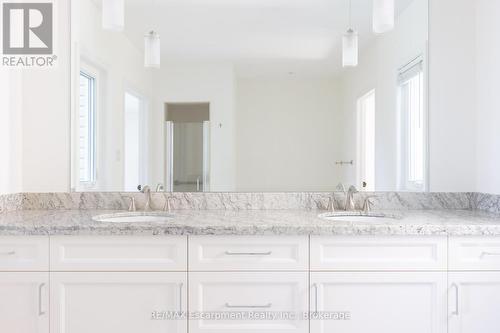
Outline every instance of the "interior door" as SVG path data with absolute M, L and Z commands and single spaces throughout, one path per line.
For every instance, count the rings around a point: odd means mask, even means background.
M 16 273 L 0 273 L 0 332 L 11 333 L 49 333 L 49 273 L 21 272 Z
M 185 333 L 187 329 L 187 319 L 176 316 L 186 310 L 186 273 L 174 272 L 153 272 L 149 273 L 137 272 L 109 272 L 103 273 L 85 272 L 51 273 L 51 333 L 135 333 L 139 332 L 158 333 Z
M 449 321 L 450 333 L 496 333 L 500 332 L 500 322 L 499 318 L 500 300 L 500 272 L 454 272 L 449 274 Z
M 330 333 L 334 332 L 345 333 L 379 332 L 388 333 L 445 333 L 447 329 L 446 320 L 446 273 L 442 272 L 312 272 L 311 276 L 311 297 L 310 304 L 312 317 L 311 324 L 311 333 Z
M 173 191 L 178 192 L 199 192 L 203 191 L 203 146 L 204 148 L 203 139 L 203 122 L 174 122 L 173 127 Z

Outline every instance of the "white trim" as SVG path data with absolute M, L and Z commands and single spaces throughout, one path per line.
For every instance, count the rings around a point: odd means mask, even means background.
M 427 51 L 416 57 L 399 69 L 406 74 L 410 73 L 410 75 L 405 75 L 402 79 L 400 71 L 398 72 L 397 81 L 397 86 L 398 124 L 398 190 L 415 191 L 428 191 L 429 187 L 429 163 L 428 159 L 429 153 L 429 141 L 428 136 L 429 126 L 428 103 L 428 78 Z M 407 119 L 402 110 L 402 105 L 403 99 L 401 87 L 411 79 L 415 77 L 418 73 L 422 75 L 422 104 L 423 140 L 423 181 L 421 185 L 417 186 L 408 181 L 408 153 L 406 145 L 408 142 L 407 134 L 408 136 Z
M 373 184 L 369 184 L 368 188 L 365 189 L 369 191 L 374 191 L 376 188 L 376 108 L 376 89 L 371 89 L 371 90 L 359 97 L 356 102 L 356 127 L 357 137 L 356 152 L 357 156 L 356 171 L 356 180 L 358 188 L 365 190 L 362 184 L 366 181 L 364 172 L 365 166 L 365 149 L 364 145 L 362 146 L 364 140 L 365 134 L 365 128 L 361 129 L 361 124 L 365 125 L 365 114 L 361 113 L 365 110 L 362 107 L 362 101 L 373 95 L 374 103 L 374 140 L 373 144 L 374 148 L 374 162 L 373 166 L 374 170 L 373 180 Z
M 100 125 L 101 111 L 103 104 L 100 96 L 104 96 L 101 90 L 103 85 L 101 72 L 98 68 L 83 60 L 81 60 L 78 72 L 78 83 L 82 72 L 93 79 L 94 85 L 94 102 L 93 147 L 91 148 L 93 151 L 93 181 L 89 182 L 80 182 L 79 163 L 79 133 L 78 126 L 79 128 L 78 116 L 80 111 L 79 107 L 75 109 L 75 132 L 73 133 L 75 145 L 75 169 L 73 170 L 76 174 L 76 188 L 82 190 L 90 190 L 98 188 L 99 178 L 99 165 L 100 159 L 99 154 L 98 143 L 100 139 L 99 130 Z M 79 100 L 79 92 L 78 94 L 78 102 Z M 79 83 L 78 85 L 78 92 L 79 90 Z

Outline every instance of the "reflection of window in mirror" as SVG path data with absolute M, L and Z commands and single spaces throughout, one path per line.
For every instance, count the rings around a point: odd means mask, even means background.
M 147 101 L 139 95 L 131 92 L 125 92 L 124 117 L 124 191 L 136 191 L 139 184 L 145 184 L 147 178 L 146 171 L 148 167 L 147 148 L 147 130 L 148 126 L 147 107 Z
M 357 100 L 357 154 L 358 158 L 357 169 L 357 182 L 360 189 L 367 191 L 375 191 L 375 107 L 375 90 L 372 90 Z
M 78 134 L 77 142 L 78 148 L 78 162 L 77 166 L 79 177 L 79 187 L 84 188 L 93 188 L 97 181 L 96 129 L 97 109 L 97 91 L 98 77 L 97 73 L 86 69 L 80 71 L 79 84 Z
M 425 177 L 426 171 L 426 124 L 424 96 L 424 78 L 423 61 L 420 56 L 399 70 L 399 105 L 401 121 L 401 172 L 401 189 L 412 191 L 424 191 L 426 186 L 426 181 Z

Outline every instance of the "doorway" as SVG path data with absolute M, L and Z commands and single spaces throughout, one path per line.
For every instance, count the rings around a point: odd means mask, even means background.
M 166 139 L 166 182 L 168 191 L 177 192 L 205 192 L 209 191 L 209 140 L 210 108 L 209 103 L 165 103 Z
M 357 182 L 359 187 L 365 191 L 375 191 L 375 90 L 372 90 L 358 99 L 357 106 L 357 153 L 358 157 L 357 172 Z

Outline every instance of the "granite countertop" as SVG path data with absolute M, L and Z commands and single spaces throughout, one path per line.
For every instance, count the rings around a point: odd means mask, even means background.
M 174 218 L 166 222 L 142 223 L 108 223 L 92 221 L 92 217 L 97 215 L 118 212 L 106 210 L 24 210 L 0 214 L 0 235 L 146 235 L 464 235 L 500 235 L 500 215 L 474 210 L 413 210 L 381 211 L 376 213 L 383 213 L 395 217 L 391 219 L 384 218 L 377 221 L 361 222 L 339 221 L 328 221 L 317 216 L 326 211 L 314 210 L 179 210 L 173 212 Z

